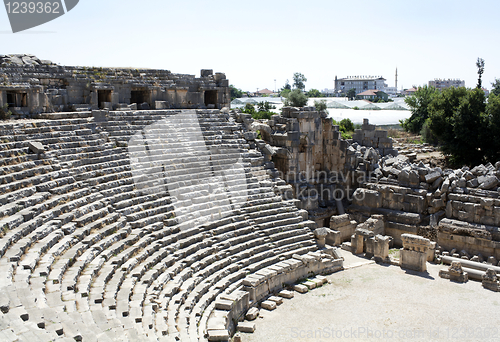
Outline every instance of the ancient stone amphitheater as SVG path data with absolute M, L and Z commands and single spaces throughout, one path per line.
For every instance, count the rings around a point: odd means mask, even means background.
M 498 168 L 490 164 L 470 170 L 443 170 L 409 162 L 408 157 L 398 157 L 387 134 L 366 122 L 351 141 L 341 140 L 339 131 L 324 114 L 309 108 L 288 108 L 268 121 L 255 121 L 248 115 L 222 108 L 227 102 L 227 82 L 224 75 L 203 71 L 201 79 L 156 71 L 137 72 L 129 82 L 115 70 L 105 70 L 99 81 L 83 82 L 94 71 L 83 68 L 64 68 L 23 56 L 18 64 L 4 63 L 0 70 L 6 83 L 0 90 L 0 99 L 18 120 L 0 122 L 0 341 L 228 341 L 246 315 L 254 316 L 256 307 L 272 309 L 280 297 L 293 298 L 293 289 L 301 292 L 325 280 L 320 275 L 342 270 L 343 261 L 334 245 L 389 263 L 388 247 L 402 247 L 402 266 L 425 271 L 425 262 L 447 257 L 467 258 L 472 263 L 486 258 L 492 268 L 499 255 L 500 206 L 498 196 Z M 489 272 L 489 287 L 498 289 L 494 270 Z M 133 98 L 147 101 L 138 104 L 130 102 Z
M 176 209 L 169 191 L 140 192 L 134 178 L 129 149 L 117 145 L 150 125 L 180 113 L 172 111 L 108 112 L 105 122 L 97 122 L 91 113 L 67 114 L 76 118 L 11 122 L 0 125 L 2 175 L 0 192 L 2 237 L 0 254 L 2 329 L 6 341 L 16 336 L 24 340 L 31 339 L 49 341 L 62 337 L 90 340 L 153 340 L 179 337 L 183 340 L 198 340 L 206 337 L 213 316 L 215 330 L 230 330 L 232 309 L 235 317 L 283 283 L 341 265 L 330 256 L 319 252 L 311 231 L 315 223 L 307 220 L 307 212 L 298 210 L 293 201 L 285 201 L 273 190 L 284 183 L 272 178 L 272 170 L 264 168 L 262 155 L 257 149 L 250 149 L 242 134 L 242 127 L 228 114 L 213 110 L 197 110 L 196 114 L 207 146 L 217 148 L 218 154 L 205 150 L 205 155 L 182 144 L 168 147 L 180 151 L 169 155 L 172 168 L 183 164 L 178 173 L 172 172 L 169 179 L 193 194 L 182 199 L 189 202 Z M 242 190 L 240 184 L 232 184 L 228 172 L 225 192 L 231 198 L 246 197 L 239 205 L 226 206 L 227 211 L 201 223 L 191 222 L 197 212 L 211 209 L 210 204 L 220 200 L 215 192 L 221 179 L 213 175 L 233 162 L 240 157 L 246 183 Z M 267 282 L 265 288 L 256 293 L 241 290 L 243 286 L 258 287 L 259 282 Z M 44 152 L 32 153 L 29 145 L 35 142 L 43 143 Z M 226 304 L 231 309 L 218 316 L 216 307 Z M 206 168 L 211 156 L 214 160 L 212 167 Z M 216 203 L 215 208 L 225 207 Z

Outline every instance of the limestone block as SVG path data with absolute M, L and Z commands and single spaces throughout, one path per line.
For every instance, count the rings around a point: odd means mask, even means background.
M 28 144 L 28 146 L 31 152 L 38 154 L 42 153 L 45 151 L 45 147 L 39 142 L 33 142 L 29 141 Z
M 426 253 L 430 246 L 430 240 L 417 235 L 409 234 L 402 234 L 401 236 L 403 244 L 403 248 L 406 250 L 409 250 Z
M 449 279 L 456 282 L 464 283 L 468 281 L 468 273 L 463 271 L 461 262 L 457 261 L 452 261 L 452 263 L 450 267 L 449 267 L 447 271 L 443 270 L 440 270 L 439 275 L 441 277 L 447 279 Z
M 500 284 L 498 280 L 498 277 L 495 270 L 490 268 L 482 276 L 482 283 L 483 287 L 496 292 L 500 292 Z
M 294 285 L 293 289 L 298 292 L 301 293 L 307 293 L 309 289 L 308 288 L 307 286 L 301 284 L 298 284 Z
M 426 253 L 424 253 L 412 250 L 400 249 L 400 264 L 401 268 L 410 269 L 419 272 L 424 272 L 427 270 L 426 267 L 427 257 Z
M 261 307 L 264 309 L 271 311 L 276 309 L 277 306 L 275 302 L 273 301 L 265 301 L 261 303 Z
M 498 184 L 498 180 L 496 176 L 480 176 L 478 179 L 479 184 L 480 182 L 479 188 L 482 189 L 488 190 L 493 188 L 497 186 Z
M 229 334 L 227 330 L 208 330 L 208 340 L 211 341 L 227 341 L 229 338 Z
M 426 175 L 425 176 L 425 180 L 428 184 L 432 184 L 435 181 L 440 177 L 441 177 L 441 173 L 437 171 L 435 171 L 430 173 Z
M 283 303 L 283 299 L 280 297 L 274 296 L 272 296 L 267 299 L 270 301 L 271 301 L 275 302 L 278 306 L 282 304 Z
M 292 299 L 294 297 L 294 293 L 291 291 L 285 290 L 283 290 L 278 293 L 278 296 L 288 299 Z
M 253 333 L 255 330 L 255 323 L 247 322 L 238 322 L 237 329 L 238 331 L 246 333 Z
M 246 319 L 250 321 L 254 320 L 258 317 L 260 312 L 258 308 L 257 308 L 254 307 L 249 309 L 245 316 Z

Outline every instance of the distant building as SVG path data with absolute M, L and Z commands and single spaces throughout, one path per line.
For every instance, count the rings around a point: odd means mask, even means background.
M 405 95 L 410 96 L 415 94 L 415 91 L 416 93 L 418 89 L 414 87 L 412 87 L 412 88 L 404 90 L 403 93 Z
M 381 90 L 391 96 L 396 96 L 398 91 L 397 88 L 398 87 L 386 87 Z
M 328 97 L 336 95 L 335 94 L 335 89 L 330 89 L 326 88 L 321 91 L 321 92 L 324 96 Z
M 380 90 L 388 86 L 385 82 L 387 80 L 380 76 L 352 76 L 348 77 L 339 79 L 335 78 L 335 92 L 338 94 L 343 93 L 347 93 L 349 90 L 354 88 L 356 91 L 356 95 L 357 95 L 367 90 Z
M 367 90 L 363 92 L 358 94 L 356 97 L 363 100 L 374 100 L 375 98 L 379 98 L 384 100 L 387 101 L 388 99 L 388 94 L 380 90 Z
M 465 87 L 465 81 L 464 81 L 457 79 L 450 79 L 446 80 L 442 79 L 436 79 L 432 81 L 429 81 L 429 87 L 434 87 L 440 90 L 452 87 L 458 88 L 461 87 Z
M 270 95 L 275 94 L 273 93 L 275 92 L 270 90 L 266 88 L 261 90 L 260 90 L 255 94 L 264 95 Z

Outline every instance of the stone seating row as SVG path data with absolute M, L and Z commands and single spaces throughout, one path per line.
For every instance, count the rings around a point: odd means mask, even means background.
M 136 188 L 131 172 L 127 149 L 104 144 L 101 149 L 91 148 L 84 150 L 85 163 L 71 162 L 87 136 L 102 140 L 102 136 L 91 129 L 73 137 L 61 135 L 61 151 L 47 160 L 69 171 L 32 187 L 26 186 L 10 192 L 16 203 L 34 210 L 11 220 L 7 233 L 1 240 L 3 245 L 0 271 L 10 285 L 10 294 L 18 296 L 16 288 L 28 288 L 33 294 L 20 305 L 9 304 L 12 322 L 23 315 L 22 310 L 30 310 L 27 322 L 37 328 L 25 334 L 40 332 L 43 341 L 79 337 L 92 340 L 110 340 L 119 335 L 142 340 L 146 337 L 155 340 L 175 337 L 204 338 L 206 323 L 217 296 L 240 288 L 246 275 L 290 257 L 294 254 L 304 254 L 316 248 L 309 226 L 314 223 L 303 222 L 302 214 L 274 194 L 272 185 L 258 167 L 251 167 L 253 159 L 261 159 L 258 153 L 249 154 L 243 165 L 248 186 L 244 195 L 232 179 L 228 179 L 228 196 L 235 200 L 242 198 L 247 200 L 239 207 L 230 208 L 220 214 L 225 218 L 186 230 L 178 229 L 183 216 L 170 217 L 174 211 L 169 194 L 146 194 Z M 58 315 L 41 315 L 29 305 L 36 300 L 43 310 L 55 310 Z M 227 133 L 228 148 L 238 147 L 239 139 Z M 5 218 L 13 218 L 14 208 L 5 208 Z M 222 135 L 209 142 L 215 144 L 224 140 Z M 229 162 L 231 157 L 222 157 L 218 164 Z M 25 331 L 16 325 L 15 331 L 22 335 Z M 230 125 L 226 125 L 229 132 L 235 128 Z

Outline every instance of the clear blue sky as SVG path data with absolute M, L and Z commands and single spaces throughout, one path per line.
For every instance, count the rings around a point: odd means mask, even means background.
M 12 34 L 5 9 L 0 8 L 0 54 L 31 53 L 42 59 L 49 59 L 59 64 L 112 67 L 142 67 L 168 69 L 175 73 L 199 75 L 200 69 L 207 68 L 226 73 L 232 84 L 245 90 L 274 89 L 275 79 L 279 89 L 296 72 L 302 72 L 307 78 L 306 88 L 332 88 L 335 75 L 342 77 L 353 75 L 380 75 L 385 77 L 389 86 L 394 86 L 395 67 L 399 70 L 399 87 L 425 84 L 435 78 L 459 78 L 465 80 L 468 87 L 474 87 L 477 81 L 476 59 L 481 56 L 486 62 L 483 83 L 488 89 L 496 77 L 500 78 L 500 23 L 499 19 L 500 1 L 430 0 L 339 1 L 335 0 L 300 1 L 280 0 L 255 1 L 193 0 L 176 1 L 164 0 L 82 0 L 73 10 L 58 19 L 23 33 Z

